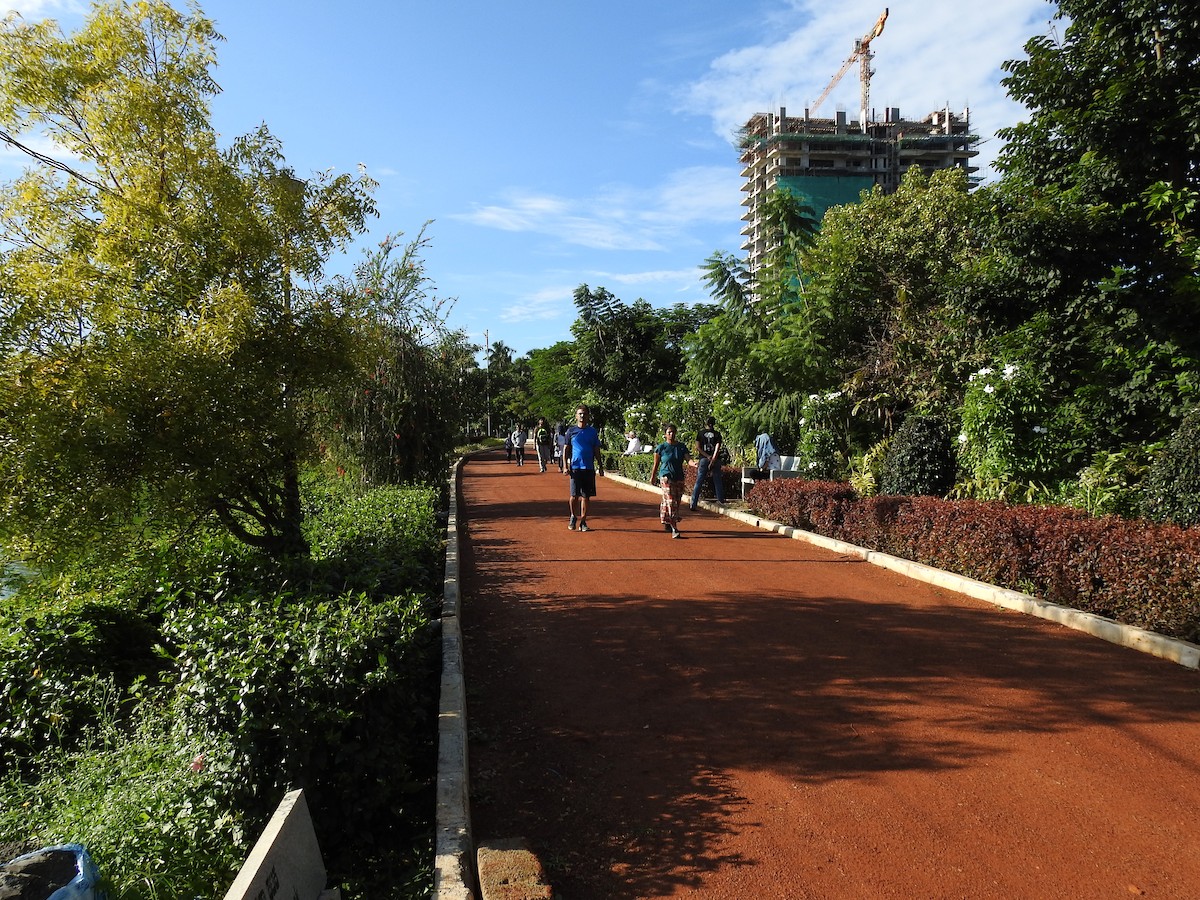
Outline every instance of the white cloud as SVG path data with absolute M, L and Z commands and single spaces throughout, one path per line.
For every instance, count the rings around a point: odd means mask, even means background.
M 507 323 L 517 323 L 558 319 L 574 314 L 573 297 L 574 287 L 556 286 L 546 287 L 519 299 L 512 305 L 501 311 L 499 315 L 500 320 Z
M 20 14 L 24 19 L 35 20 L 57 16 L 61 14 L 79 15 L 85 13 L 86 5 L 75 0 L 10 0 L 7 4 L 0 9 L 0 17 L 13 12 Z
M 979 164 L 989 166 L 1001 144 L 993 136 L 996 130 L 1020 120 L 1022 108 L 1008 98 L 1000 82 L 1004 60 L 1024 58 L 1023 44 L 1031 37 L 1045 32 L 1053 7 L 1044 0 L 997 0 L 965 10 L 959 0 L 892 0 L 884 32 L 872 42 L 874 57 L 870 104 L 880 115 L 885 107 L 899 107 L 903 116 L 918 119 L 948 104 L 956 114 L 969 106 L 975 132 L 989 141 L 980 146 Z M 712 62 L 708 74 L 685 89 L 679 101 L 686 111 L 711 116 L 715 132 L 728 138 L 754 113 L 786 107 L 797 115 L 820 95 L 854 48 L 854 40 L 871 30 L 884 5 L 878 0 L 849 0 L 835 5 L 799 0 L 793 4 L 795 25 L 789 32 L 786 17 L 780 20 L 780 36 L 759 45 L 735 49 Z M 854 63 L 818 112 L 828 116 L 840 107 L 856 119 L 859 102 L 858 63 Z
M 696 284 L 699 279 L 699 267 L 692 267 L 686 269 L 645 271 L 641 272 L 619 273 L 596 273 L 603 279 L 605 283 L 609 282 L 632 286 L 677 286 L 680 291 Z
M 602 250 L 659 251 L 688 240 L 685 231 L 698 223 L 727 223 L 740 202 L 740 179 L 735 163 L 728 166 L 692 167 L 671 172 L 660 185 L 640 189 L 627 185 L 608 185 L 592 196 L 575 200 L 527 193 L 511 194 L 505 202 L 481 206 L 452 218 L 482 227 L 515 232 L 530 232 L 555 237 L 568 244 Z

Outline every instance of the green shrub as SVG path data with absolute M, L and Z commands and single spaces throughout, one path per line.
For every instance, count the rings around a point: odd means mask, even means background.
M 1095 453 L 1089 466 L 1079 472 L 1077 479 L 1062 483 L 1054 500 L 1059 504 L 1081 509 L 1093 516 L 1118 515 L 1125 517 L 1133 517 L 1140 514 L 1144 480 L 1149 470 L 1145 447 L 1130 447 L 1119 451 Z
M 98 865 L 108 900 L 144 900 L 223 896 L 256 836 L 231 801 L 237 773 L 228 765 L 229 753 L 220 736 L 201 744 L 180 743 L 172 736 L 170 721 L 154 703 L 145 705 L 134 728 L 103 718 L 72 751 L 53 749 L 42 754 L 23 777 L 13 772 L 0 779 L 0 833 L 9 841 L 29 841 L 39 846 L 70 842 L 83 844 Z
M 879 493 L 879 485 L 887 452 L 891 438 L 886 438 L 851 459 L 849 466 L 849 483 L 860 497 L 870 497 Z
M 396 847 L 411 847 L 413 834 L 432 821 L 431 789 L 435 750 L 438 641 L 428 597 L 412 593 L 378 600 L 356 593 L 331 600 L 282 594 L 273 598 L 233 596 L 219 605 L 172 609 L 164 623 L 164 634 L 178 651 L 177 715 L 182 735 L 191 743 L 202 745 L 221 736 L 229 738 L 232 767 L 247 774 L 238 797 L 240 807 L 264 816 L 288 789 L 304 787 L 330 873 L 339 878 L 361 877 L 373 857 L 395 858 Z
M 0 769 L 32 759 L 53 748 L 71 748 L 106 715 L 121 716 L 134 704 L 129 689 L 147 679 L 156 680 L 167 664 L 160 651 L 158 628 L 142 614 L 111 603 L 90 601 L 8 623 L 7 636 L 0 648 L 0 707 L 6 711 L 0 722 Z
M 653 453 L 643 453 L 630 456 L 625 456 L 618 454 L 606 455 L 606 471 L 614 471 L 623 476 L 638 481 L 648 481 L 650 477 L 652 464 L 654 458 Z
M 1141 509 L 1144 516 L 1155 521 L 1170 521 L 1182 527 L 1190 527 L 1200 523 L 1200 409 L 1195 409 L 1186 415 L 1177 431 L 1154 459 L 1144 485 Z
M 379 487 L 360 494 L 348 489 L 326 495 L 313 505 L 306 520 L 306 535 L 312 550 L 312 577 L 318 579 L 322 590 L 334 593 L 365 591 L 377 596 L 398 594 L 411 590 L 440 593 L 443 530 L 437 515 L 440 499 L 437 489 L 421 487 Z
M 281 565 L 200 532 L 166 550 L 33 582 L 0 609 L 0 822 L 4 839 L 81 840 L 118 883 L 109 898 L 221 896 L 247 848 L 234 833 L 254 839 L 287 789 L 305 788 L 330 876 L 345 885 L 345 896 L 427 896 L 432 881 L 438 643 L 435 613 L 441 594 L 442 538 L 437 488 L 382 488 L 366 493 L 339 482 L 309 481 L 305 493 L 313 558 Z M 171 728 L 149 722 L 159 696 L 170 697 Z M 189 765 L 202 753 L 202 777 L 194 778 Z
M 929 416 L 911 415 L 905 419 L 887 446 L 879 481 L 879 492 L 886 495 L 921 495 L 944 496 L 954 484 L 955 462 L 949 435 L 945 427 L 938 419 Z

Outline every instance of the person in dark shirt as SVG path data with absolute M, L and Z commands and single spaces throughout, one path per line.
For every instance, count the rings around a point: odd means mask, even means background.
M 714 418 L 708 417 L 705 428 L 697 436 L 698 465 L 695 485 L 691 496 L 690 509 L 695 510 L 704 484 L 708 476 L 711 475 L 716 499 L 719 504 L 725 504 L 720 462 L 723 439 L 720 432 L 716 430 Z

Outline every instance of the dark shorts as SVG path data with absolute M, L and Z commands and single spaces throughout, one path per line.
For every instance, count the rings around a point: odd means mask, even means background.
M 570 492 L 570 497 L 585 497 L 590 498 L 596 495 L 596 471 L 589 469 L 572 469 L 570 476 L 571 487 Z

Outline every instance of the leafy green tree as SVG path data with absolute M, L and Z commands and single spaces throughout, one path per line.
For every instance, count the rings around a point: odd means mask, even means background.
M 532 372 L 528 357 L 523 356 L 515 358 L 504 372 L 504 376 L 500 381 L 501 389 L 493 394 L 494 407 L 508 424 L 530 426 L 539 414 L 534 411 L 531 393 Z
M 657 310 L 641 298 L 628 305 L 602 287 L 593 290 L 584 283 L 573 293 L 578 317 L 571 327 L 574 343 L 571 378 L 587 394 L 591 395 L 596 422 L 620 425 L 626 408 L 638 401 L 654 402 L 678 385 L 685 371 L 684 343 L 686 338 L 715 313 L 715 308 L 704 304 L 693 306 L 678 304 L 666 310 Z
M 530 351 L 530 405 L 538 414 L 546 416 L 549 421 L 574 422 L 573 408 L 578 401 L 579 391 L 571 378 L 571 362 L 574 346 L 571 342 L 561 341 L 547 348 Z
M 29 169 L 0 192 L 0 530 L 25 555 L 47 559 L 76 546 L 146 527 L 181 526 L 212 515 L 242 541 L 277 555 L 304 552 L 298 482 L 299 462 L 313 450 L 312 395 L 354 375 L 352 321 L 306 286 L 319 279 L 326 258 L 362 231 L 373 210 L 370 179 L 323 172 L 303 181 L 285 164 L 278 143 L 264 128 L 220 151 L 209 118 L 208 101 L 216 92 L 213 24 L 196 10 L 182 14 L 163 1 L 96 5 L 79 32 L 68 38 L 52 22 L 26 23 L 10 18 L 0 30 L 0 139 L 28 154 Z M 27 134 L 40 132 L 56 144 L 67 163 L 32 150 Z
M 329 391 L 323 393 L 327 423 L 324 429 L 325 446 L 338 446 L 351 452 L 339 460 L 344 471 L 353 466 L 361 472 L 366 483 L 383 484 L 440 480 L 468 417 L 483 407 L 475 355 L 480 348 L 468 342 L 463 332 L 450 330 L 446 324 L 453 302 L 436 296 L 421 255 L 429 243 L 424 227 L 415 239 L 403 244 L 398 236 L 387 238 L 357 266 L 354 280 L 340 282 L 325 294 L 346 314 L 354 329 L 352 353 L 358 379 L 343 392 Z
M 731 254 L 716 252 L 705 262 L 705 281 L 720 310 L 689 339 L 688 377 L 694 388 L 731 401 L 729 409 L 719 410 L 728 438 L 745 444 L 756 431 L 767 428 L 788 447 L 794 443 L 800 406 L 809 391 L 828 383 L 825 373 L 818 371 L 818 341 L 807 323 L 828 318 L 828 312 L 812 306 L 817 297 L 808 292 L 801 260 L 816 236 L 818 225 L 810 206 L 782 187 L 769 194 L 763 213 L 772 239 L 772 249 L 759 269 L 751 273 L 746 262 Z
M 800 329 L 807 365 L 821 367 L 834 384 L 845 386 L 859 404 L 887 419 L 898 409 L 941 406 L 949 402 L 965 376 L 964 367 L 979 339 L 978 318 L 966 303 L 978 289 L 979 263 L 984 243 L 963 170 L 943 170 L 928 178 L 915 168 L 905 175 L 896 193 L 865 192 L 859 204 L 832 208 L 826 215 L 820 235 L 804 260 L 810 274 L 811 314 L 784 321 L 784 334 Z M 797 360 L 792 367 L 801 370 L 806 360 Z
M 1130 439 L 1153 439 L 1166 433 L 1195 396 L 1200 340 L 1194 325 L 1200 306 L 1194 247 L 1187 239 L 1200 220 L 1200 209 L 1188 201 L 1200 186 L 1200 66 L 1200 9 L 1185 0 L 1136 0 L 1121 5 L 1088 0 L 1061 0 L 1056 18 L 1069 22 L 1062 34 L 1032 38 L 1026 45 L 1027 58 L 1006 63 L 1008 92 L 1031 110 L 1028 120 L 1001 133 L 1008 142 L 999 162 L 1004 172 L 1048 193 L 1059 192 L 1088 208 L 1095 224 L 1086 236 L 1100 253 L 1091 253 L 1090 287 L 1051 310 L 1055 348 L 1071 365 L 1078 404 L 1106 425 L 1104 437 L 1110 449 Z
M 1123 206 L 1155 182 L 1163 181 L 1176 188 L 1195 186 L 1200 174 L 1200 133 L 1195 126 L 1200 119 L 1200 8 L 1188 0 L 1131 0 L 1119 4 L 1097 0 L 1059 0 L 1053 19 L 1067 23 L 1061 37 L 1057 32 L 1032 38 L 1024 45 L 1028 58 L 1006 62 L 1004 86 L 1031 111 L 1027 119 L 1000 134 L 1008 141 L 1000 160 L 1004 172 L 1022 174 L 1039 183 L 1083 192 L 1089 200 Z

